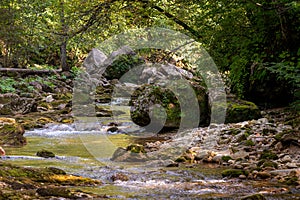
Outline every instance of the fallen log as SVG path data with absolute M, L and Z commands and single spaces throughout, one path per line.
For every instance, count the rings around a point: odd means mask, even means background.
M 43 75 L 56 74 L 58 75 L 63 71 L 59 70 L 44 70 L 30 69 L 12 68 L 0 68 L 0 73 L 1 75 L 12 76 L 21 75 L 19 76 L 36 75 Z

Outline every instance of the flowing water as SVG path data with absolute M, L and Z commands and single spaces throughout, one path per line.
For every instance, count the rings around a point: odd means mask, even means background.
M 72 174 L 79 175 L 100 180 L 105 184 L 99 187 L 82 187 L 79 189 L 108 196 L 114 199 L 238 199 L 242 196 L 260 192 L 266 194 L 267 199 L 295 199 L 300 197 L 295 194 L 288 194 L 283 191 L 290 191 L 284 186 L 263 182 L 232 180 L 223 179 L 220 174 L 223 169 L 215 166 L 207 165 L 200 165 L 168 168 L 155 165 L 141 165 L 141 163 L 119 163 L 109 162 L 106 154 L 100 154 L 104 158 L 95 158 L 85 147 L 82 137 L 89 137 L 100 145 L 103 137 L 99 137 L 100 132 L 91 132 L 93 133 L 75 131 L 73 125 L 50 125 L 42 129 L 38 129 L 26 132 L 26 136 L 28 144 L 23 147 L 17 148 L 6 148 L 8 156 L 1 158 L 9 162 L 24 166 L 44 167 L 48 166 L 58 167 Z M 133 141 L 134 137 L 124 134 L 109 134 L 105 140 L 109 139 L 116 147 L 120 146 L 125 147 Z M 56 158 L 42 158 L 35 156 L 36 152 L 43 149 L 51 151 L 56 154 Z M 112 177 L 117 174 L 120 174 L 128 177 L 128 181 L 120 180 L 112 181 Z

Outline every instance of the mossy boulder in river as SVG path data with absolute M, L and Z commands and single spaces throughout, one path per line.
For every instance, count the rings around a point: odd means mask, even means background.
M 249 120 L 261 118 L 262 117 L 259 109 L 254 103 L 247 101 L 235 98 L 228 98 L 227 101 L 227 109 L 226 114 L 225 123 L 235 123 Z
M 42 151 L 38 151 L 36 154 L 37 156 L 45 158 L 51 158 L 55 157 L 55 154 L 52 152 L 45 150 L 40 150 Z
M 21 146 L 25 144 L 26 144 L 26 139 L 23 135 L 24 133 L 24 129 L 21 125 L 17 123 L 15 119 L 11 118 L 0 118 L 0 145 L 17 146 Z

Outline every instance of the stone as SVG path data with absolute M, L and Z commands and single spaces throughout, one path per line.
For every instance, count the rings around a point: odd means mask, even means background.
M 232 177 L 230 178 L 236 177 L 240 177 L 238 176 L 243 175 L 247 176 L 248 174 L 248 172 L 241 169 L 227 169 L 223 171 L 222 172 L 222 176 L 225 177 Z
M 63 187 L 49 187 L 45 188 L 38 188 L 36 191 L 39 195 L 45 197 L 54 196 L 59 197 L 72 198 L 72 196 L 70 190 L 67 189 Z
M 161 87 L 154 85 L 144 85 L 134 92 L 130 101 L 131 111 L 130 111 L 133 122 L 141 126 L 144 126 L 149 129 L 158 127 L 171 128 L 179 128 L 181 124 L 186 128 L 193 128 L 202 125 L 208 125 L 209 119 L 209 113 L 208 98 L 205 87 L 198 83 L 192 83 L 192 88 L 195 93 L 187 91 L 191 90 L 190 86 L 184 81 L 174 82 L 172 92 L 169 88 Z M 191 95 L 196 94 L 197 101 L 191 103 L 191 99 L 195 99 Z M 199 107 L 198 111 L 193 108 L 198 106 Z M 174 94 L 175 90 L 178 95 Z M 163 80 L 167 80 L 166 76 Z M 196 104 L 192 107 L 192 103 Z M 200 113 L 200 119 L 198 118 Z
M 242 175 L 239 176 L 240 179 L 246 179 L 247 177 L 246 176 L 242 174 Z
M 113 175 L 112 174 L 111 180 L 114 182 L 118 180 L 121 181 L 128 181 L 129 179 L 129 178 L 126 174 L 122 173 L 117 173 Z
M 17 123 L 15 119 L 11 118 L 5 118 L 1 117 L 0 120 L 0 145 L 17 146 L 21 146 L 26 144 L 26 138 L 23 136 L 24 132 L 25 132 L 23 127 L 18 123 Z
M 17 94 L 7 93 L 5 94 L 0 94 L 0 115 L 8 115 L 25 114 L 31 112 L 33 112 L 37 110 L 37 105 L 36 101 L 32 98 L 19 97 Z
M 56 155 L 52 152 L 45 150 L 40 150 L 42 151 L 38 151 L 36 154 L 37 156 L 45 158 L 54 158 L 55 156 Z
M 47 97 L 46 95 L 45 101 L 48 103 L 50 103 L 54 101 L 54 99 L 52 95 L 48 95 Z
M 241 198 L 241 200 L 266 200 L 266 198 L 261 194 L 251 194 L 253 195 L 246 196 Z
M 119 130 L 118 127 L 113 126 L 113 127 L 108 128 L 107 131 L 108 132 L 109 132 L 113 133 L 118 131 Z
M 261 171 L 263 172 L 258 172 L 256 175 L 256 177 L 263 179 L 267 179 L 271 177 L 271 174 L 270 173 L 266 171 Z
M 98 73 L 101 75 L 104 73 L 105 69 L 105 68 L 101 66 L 105 63 L 104 62 L 107 58 L 107 56 L 101 51 L 95 48 L 94 47 L 88 55 L 86 59 L 84 60 L 83 65 L 87 70 L 89 74 Z
M 291 162 L 290 162 L 286 164 L 286 167 L 290 169 L 297 168 L 298 168 L 297 163 Z
M 261 114 L 259 109 L 258 108 L 254 103 L 247 101 L 234 98 L 230 98 L 228 99 L 227 100 L 227 106 L 225 123 L 235 123 L 249 120 L 253 119 L 257 119 L 261 118 Z
M 280 160 L 284 163 L 291 162 L 292 160 L 292 158 L 288 155 L 286 155 Z
M 138 144 L 132 144 L 128 146 L 127 147 L 126 149 L 121 147 L 117 148 L 113 155 L 111 159 L 112 161 L 121 162 L 144 162 L 148 160 L 148 158 L 145 150 L 143 146 Z

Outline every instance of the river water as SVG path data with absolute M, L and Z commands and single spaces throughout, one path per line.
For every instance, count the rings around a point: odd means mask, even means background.
M 94 141 L 96 146 L 100 146 L 110 140 L 113 148 L 124 147 L 133 142 L 136 137 L 125 134 L 104 134 L 107 127 L 103 126 L 103 130 L 97 132 L 79 131 L 75 131 L 74 125 L 55 124 L 46 126 L 45 128 L 28 131 L 25 134 L 28 144 L 23 147 L 17 148 L 6 148 L 7 156 L 2 158 L 9 162 L 24 166 L 45 167 L 51 166 L 60 168 L 71 174 L 94 178 L 102 181 L 103 185 L 99 187 L 83 187 L 78 189 L 104 195 L 116 199 L 240 199 L 240 197 L 256 193 L 263 193 L 269 199 L 299 199 L 300 196 L 285 186 L 269 182 L 243 180 L 235 179 L 223 179 L 221 175 L 222 168 L 211 165 L 185 165 L 178 167 L 173 167 L 169 168 L 157 165 L 147 165 L 143 163 L 119 163 L 110 161 L 111 155 L 105 153 L 105 149 L 96 156 L 86 149 L 86 141 L 81 138 L 89 138 L 89 141 Z M 37 151 L 44 149 L 55 152 L 56 158 L 42 158 L 35 156 Z M 129 180 L 111 180 L 117 173 L 127 177 Z M 108 152 L 113 152 L 111 148 Z

